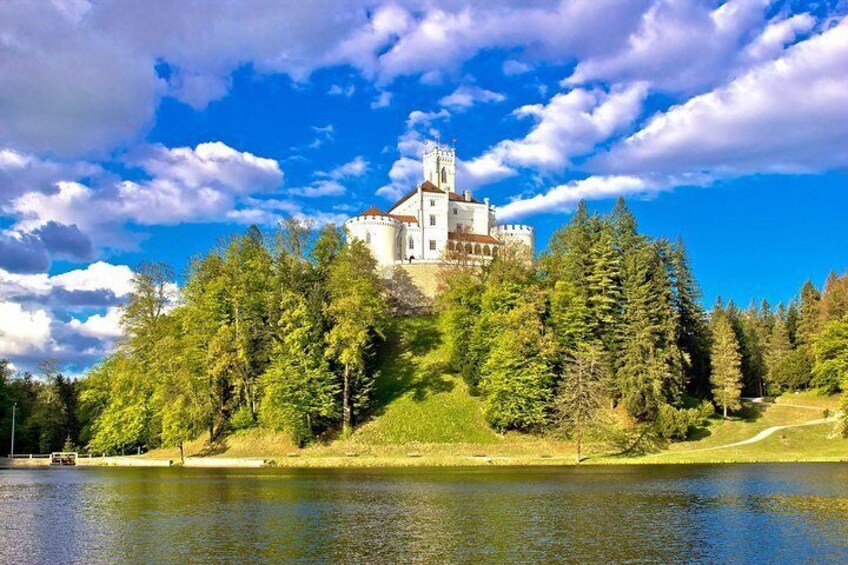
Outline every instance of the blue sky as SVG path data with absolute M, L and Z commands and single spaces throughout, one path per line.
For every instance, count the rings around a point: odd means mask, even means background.
M 497 204 L 499 218 L 535 225 L 540 249 L 582 198 L 596 211 L 606 212 L 620 194 L 627 199 L 645 233 L 684 238 L 708 306 L 720 295 L 746 305 L 753 297 L 787 302 L 808 277 L 820 285 L 830 270 L 848 270 L 848 2 L 697 1 L 693 0 L 482 2 L 323 2 L 254 6 L 247 3 L 160 2 L 129 5 L 110 2 L 58 1 L 52 3 L 14 2 L 0 5 L 0 355 L 27 369 L 45 357 L 56 357 L 70 372 L 80 372 L 110 350 L 119 336 L 119 307 L 128 290 L 132 267 L 144 260 L 165 260 L 181 271 L 191 256 L 209 249 L 219 237 L 257 223 L 268 229 L 287 215 L 320 223 L 339 222 L 373 204 L 384 208 L 420 180 L 420 154 L 426 141 L 457 139 L 459 185 Z

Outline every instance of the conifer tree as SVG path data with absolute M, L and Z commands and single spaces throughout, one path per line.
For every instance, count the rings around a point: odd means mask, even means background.
M 688 389 L 695 393 L 704 393 L 708 390 L 709 358 L 709 338 L 705 312 L 700 304 L 701 293 L 691 269 L 683 240 L 678 238 L 671 251 L 674 292 L 674 301 L 678 316 L 677 345 L 684 355 L 682 363 Z
M 813 377 L 811 384 L 826 394 L 833 394 L 842 390 L 848 385 L 848 317 L 842 320 L 835 320 L 824 324 L 822 331 L 818 334 L 814 343 L 815 361 L 813 369 Z
M 728 314 L 718 307 L 713 311 L 712 344 L 711 354 L 712 368 L 710 379 L 714 400 L 722 409 L 724 417 L 727 418 L 728 410 L 736 410 L 741 406 L 740 402 L 742 387 L 741 358 L 738 342 Z
M 599 344 L 590 342 L 581 342 L 573 351 L 564 364 L 554 404 L 558 425 L 571 435 L 575 443 L 577 465 L 582 461 L 581 453 L 583 441 L 586 435 L 597 429 L 602 423 L 603 400 L 605 396 L 603 383 L 608 380 L 609 369 L 603 349 Z

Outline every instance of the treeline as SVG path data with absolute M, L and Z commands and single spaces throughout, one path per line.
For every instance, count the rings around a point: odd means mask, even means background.
M 828 394 L 843 390 L 848 372 L 848 320 L 845 312 L 847 277 L 831 277 L 821 297 L 809 282 L 797 302 L 773 312 L 766 306 L 741 312 L 732 304 L 718 304 L 710 316 L 704 311 L 683 243 L 650 238 L 638 232 L 636 221 L 621 199 L 608 216 L 593 215 L 582 203 L 568 224 L 554 234 L 547 250 L 535 264 L 517 248 L 507 250 L 481 272 L 458 262 L 444 270 L 439 304 L 442 327 L 452 350 L 452 364 L 474 390 L 483 397 L 489 422 L 498 430 L 564 430 L 580 442 L 581 435 L 603 428 L 611 408 L 620 407 L 633 421 L 667 438 L 681 438 L 713 411 L 711 400 L 725 413 L 738 408 L 741 394 L 759 395 L 815 386 Z
M 288 221 L 267 238 L 254 226 L 192 262 L 179 297 L 173 296 L 172 275 L 164 265 L 142 265 L 135 274 L 133 291 L 122 318 L 126 337 L 116 351 L 86 376 L 80 399 L 92 416 L 89 446 L 94 451 L 113 452 L 128 446 L 180 446 L 204 433 L 212 442 L 225 433 L 258 425 L 288 432 L 299 445 L 327 429 L 339 426 L 344 434 L 367 411 L 374 377 L 373 357 L 383 338 L 388 319 L 382 282 L 375 275 L 375 261 L 362 242 L 346 245 L 340 232 L 330 225 L 317 233 L 294 221 Z
M 682 438 L 718 408 L 724 415 L 740 408 L 740 398 L 813 388 L 828 394 L 848 390 L 848 276 L 830 275 L 821 293 L 808 281 L 793 302 L 772 308 L 765 302 L 745 310 L 719 300 L 711 312 L 705 312 L 683 243 L 643 235 L 622 199 L 608 216 L 592 215 L 582 203 L 569 223 L 553 234 L 546 252 L 536 261 L 520 246 L 504 245 L 495 260 L 483 267 L 452 256 L 440 273 L 440 294 L 435 303 L 453 367 L 482 399 L 488 420 L 495 429 L 565 434 L 581 443 L 617 424 L 668 439 Z M 191 263 L 178 294 L 170 270 L 163 264 L 145 264 L 136 269 L 131 294 L 121 319 L 125 336 L 112 353 L 80 380 L 70 381 L 48 363 L 39 377 L 11 372 L 7 363 L 0 364 L 0 442 L 8 446 L 12 405 L 17 403 L 17 452 L 43 452 L 75 447 L 110 453 L 179 445 L 204 435 L 211 443 L 229 432 L 256 426 L 287 432 L 300 446 L 325 432 L 345 434 L 367 415 L 376 374 L 375 361 L 391 321 L 390 311 L 405 313 L 421 307 L 420 294 L 399 276 L 391 285 L 377 278 L 374 259 L 361 241 L 346 245 L 342 232 L 330 225 L 318 231 L 291 220 L 267 235 L 255 227 L 228 239 Z
M 0 447 L 3 453 L 11 449 L 12 421 L 13 411 L 15 419 L 15 451 L 19 453 L 44 453 L 76 449 L 84 435 L 84 423 L 88 418 L 79 405 L 80 381 L 71 380 L 59 372 L 53 362 L 43 362 L 39 368 L 39 377 L 27 372 L 15 374 L 7 360 L 0 360 Z

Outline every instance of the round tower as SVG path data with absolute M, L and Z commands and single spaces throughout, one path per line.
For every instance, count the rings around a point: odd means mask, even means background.
M 365 242 L 380 267 L 392 266 L 396 260 L 400 259 L 401 249 L 398 244 L 403 226 L 401 221 L 393 218 L 372 207 L 361 214 L 346 221 L 344 225 L 348 240 L 358 239 Z
M 532 226 L 517 224 L 505 224 L 492 227 L 492 235 L 502 242 L 511 241 L 515 241 L 527 246 L 530 251 L 531 257 L 535 254 L 535 230 Z

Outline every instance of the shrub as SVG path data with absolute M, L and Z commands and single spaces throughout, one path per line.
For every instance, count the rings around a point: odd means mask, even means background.
M 710 402 L 705 400 L 698 407 L 686 409 L 682 408 L 676 408 L 667 404 L 660 405 L 655 425 L 658 435 L 665 439 L 686 439 L 693 428 L 703 425 L 708 417 L 714 412 L 714 408 Z

